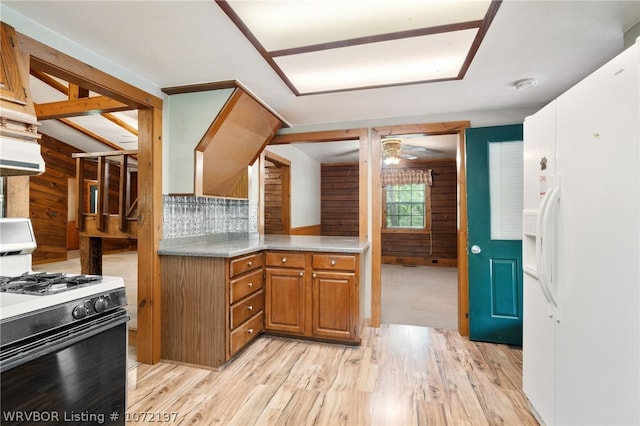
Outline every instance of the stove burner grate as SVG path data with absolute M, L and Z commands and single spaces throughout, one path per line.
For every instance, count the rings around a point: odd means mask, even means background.
M 61 273 L 49 273 L 45 272 L 37 273 L 27 273 L 13 277 L 0 277 L 0 292 L 15 293 L 35 295 L 47 295 L 75 289 L 102 280 L 102 276 L 96 275 L 68 275 Z

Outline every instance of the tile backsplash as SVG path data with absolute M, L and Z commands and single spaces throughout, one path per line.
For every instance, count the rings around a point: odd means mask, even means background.
M 258 207 L 257 202 L 247 200 L 222 198 L 190 196 L 163 195 L 163 239 L 169 238 L 186 237 L 210 234 L 239 233 L 257 232 L 258 226 Z

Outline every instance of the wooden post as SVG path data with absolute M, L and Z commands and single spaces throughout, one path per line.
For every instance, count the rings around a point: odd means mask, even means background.
M 97 230 L 101 231 L 105 231 L 105 208 L 104 201 L 105 197 L 104 192 L 107 186 L 105 183 L 105 163 L 106 165 L 105 157 L 101 156 L 98 158 L 97 181 L 97 192 L 96 196 L 97 200 L 96 215 L 96 226 Z
M 126 224 L 127 202 L 130 183 L 129 184 L 128 163 L 128 156 L 123 154 L 120 158 L 120 170 L 119 193 L 118 215 L 119 217 L 119 228 L 121 232 L 126 232 Z
M 81 273 L 85 274 L 102 275 L 102 238 L 96 237 L 81 236 L 79 241 L 80 249 Z
M 76 180 L 77 220 L 77 228 L 79 232 L 84 231 L 84 209 L 85 203 L 84 180 L 84 158 L 76 158 Z

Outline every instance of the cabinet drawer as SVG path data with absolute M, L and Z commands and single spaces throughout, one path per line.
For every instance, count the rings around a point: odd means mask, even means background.
M 230 351 L 231 355 L 235 354 L 240 349 L 244 346 L 251 340 L 262 332 L 264 325 L 264 313 L 261 311 L 249 320 L 234 330 L 230 334 Z
M 240 278 L 231 281 L 230 290 L 230 303 L 232 304 L 244 297 L 263 288 L 263 284 L 264 282 L 262 269 L 250 273 Z
M 264 295 L 262 289 L 247 298 L 235 304 L 231 307 L 230 328 L 232 330 L 257 313 L 263 310 L 264 304 Z
M 237 276 L 245 272 L 259 268 L 261 268 L 263 264 L 263 253 L 257 253 L 233 259 L 230 262 L 230 278 Z
M 269 266 L 281 267 L 304 268 L 305 266 L 305 254 L 301 252 L 266 252 L 266 265 Z
M 331 269 L 355 271 L 356 267 L 356 255 L 344 255 L 322 254 L 314 254 L 312 263 L 314 269 Z

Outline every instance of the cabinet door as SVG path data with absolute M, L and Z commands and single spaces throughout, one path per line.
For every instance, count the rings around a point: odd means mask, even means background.
M 266 326 L 266 330 L 304 334 L 305 293 L 305 283 L 304 271 L 299 269 L 291 269 L 267 268 L 266 272 L 265 295 L 265 304 Z
M 28 70 L 25 74 L 24 68 L 16 42 L 15 30 L 4 23 L 1 24 L 1 39 L 2 63 L 0 66 L 0 98 L 23 106 L 27 105 L 27 92 L 24 85 L 24 77 L 26 73 L 28 79 Z
M 355 274 L 349 273 L 317 271 L 313 273 L 313 299 L 312 332 L 314 336 L 326 338 L 345 340 L 352 340 L 357 338 L 358 310 Z

